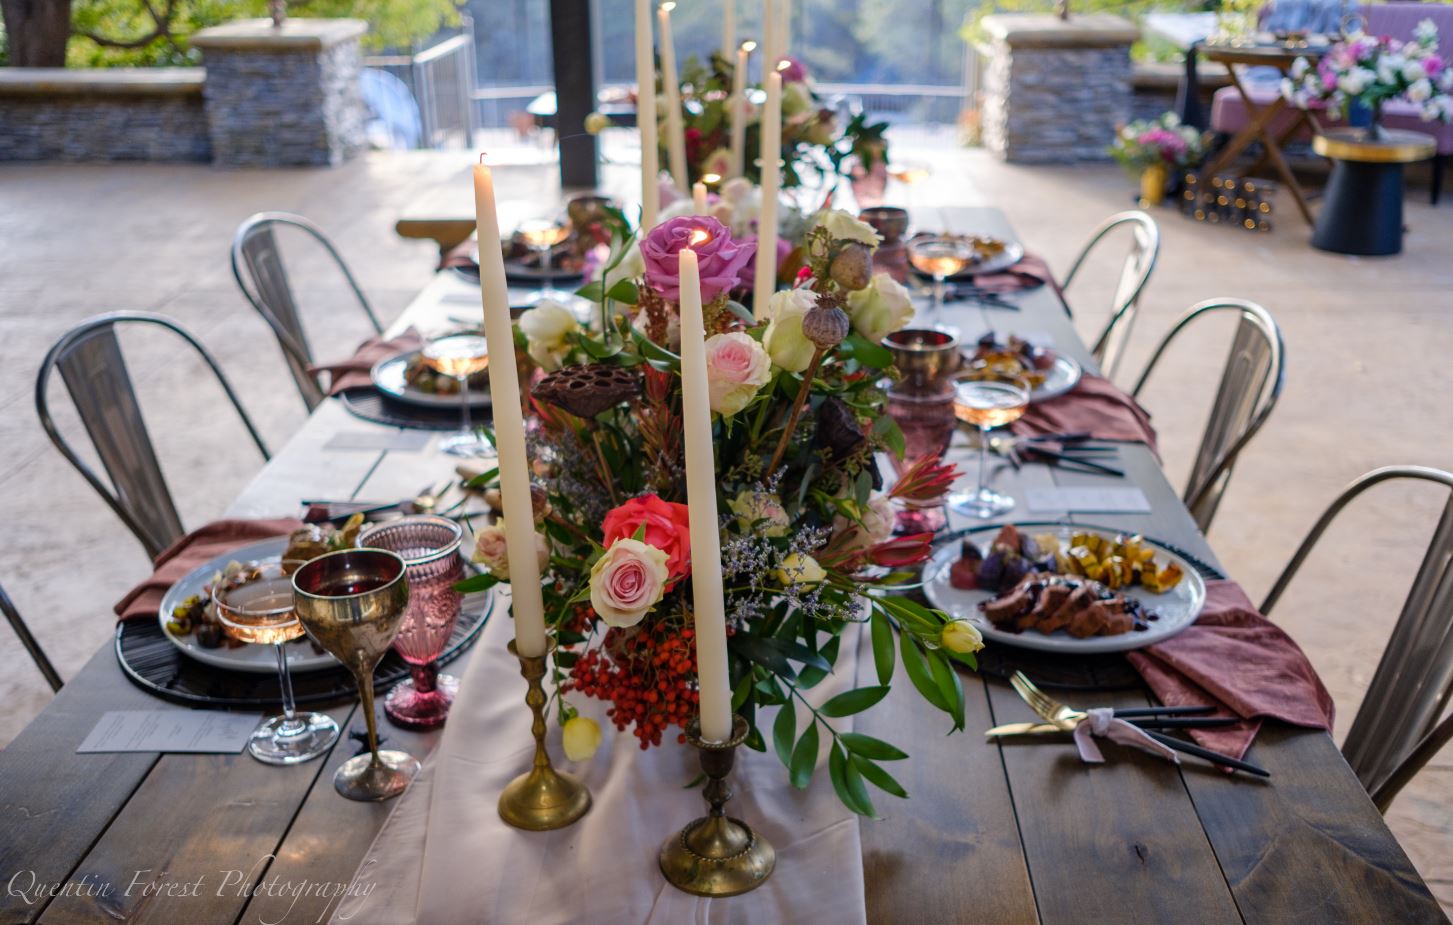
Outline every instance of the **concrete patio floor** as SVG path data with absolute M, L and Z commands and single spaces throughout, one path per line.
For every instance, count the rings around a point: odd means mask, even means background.
M 239 221 L 257 210 L 288 210 L 308 215 L 332 235 L 382 317 L 392 319 L 428 280 L 436 257 L 431 244 L 400 240 L 391 229 L 396 217 L 421 205 L 465 216 L 471 211 L 467 152 L 369 156 L 334 171 L 223 172 L 199 165 L 0 166 L 0 497 L 0 578 L 65 677 L 75 672 L 113 633 L 112 603 L 148 570 L 142 549 L 49 444 L 36 421 L 32 399 L 35 371 L 45 351 L 63 331 L 89 315 L 118 309 L 159 311 L 178 318 L 215 351 L 272 446 L 281 446 L 305 414 L 270 333 L 238 294 L 227 263 L 228 244 Z M 1375 466 L 1412 462 L 1453 469 L 1448 398 L 1453 390 L 1453 203 L 1430 209 L 1423 189 L 1409 191 L 1406 252 L 1396 259 L 1359 259 L 1318 253 L 1286 200 L 1270 235 L 1196 224 L 1167 208 L 1154 212 L 1165 239 L 1121 380 L 1132 384 L 1150 349 L 1183 309 L 1208 296 L 1241 296 L 1263 303 L 1282 324 L 1288 351 L 1287 389 L 1266 430 L 1244 454 L 1209 538 L 1229 571 L 1258 601 L 1320 511 L 1349 480 Z M 1330 532 L 1274 615 L 1308 652 L 1337 700 L 1339 738 L 1350 725 L 1444 500 L 1431 486 L 1376 488 Z M 186 524 L 197 525 L 220 514 L 261 462 L 200 366 L 160 331 L 125 338 L 144 406 Z M 1062 273 L 1095 222 L 1129 206 L 1130 185 L 1114 167 L 1032 168 L 1000 164 L 984 154 L 940 146 L 911 154 L 933 164 L 933 180 L 913 190 L 915 200 L 947 205 L 995 205 L 1005 209 L 1023 238 Z M 1224 358 L 1230 326 L 1212 320 L 1175 347 L 1144 393 L 1174 482 L 1183 484 Z M 1425 770 L 1388 813 L 1392 827 L 1447 908 L 1453 901 L 1452 751 Z M 320 355 L 341 355 L 367 334 L 363 320 L 317 254 L 292 262 Z M 50 693 L 6 628 L 0 630 L 0 744 L 9 740 L 47 701 Z M 498 186 L 522 217 L 559 197 L 553 167 L 500 167 Z M 1070 294 L 1082 335 L 1093 337 L 1107 316 L 1114 248 Z M 609 191 L 629 193 L 634 172 L 623 165 L 606 171 Z M 60 400 L 59 423 L 72 436 L 80 431 Z M 916 211 L 919 224 L 933 225 L 927 207 Z

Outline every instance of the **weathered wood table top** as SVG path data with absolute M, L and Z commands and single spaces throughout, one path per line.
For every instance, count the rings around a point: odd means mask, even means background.
M 920 703 L 903 678 L 882 706 L 857 718 L 863 729 L 907 746 L 913 758 L 893 769 L 912 799 L 878 799 L 885 820 L 862 822 L 869 922 L 1016 923 L 1430 922 L 1447 920 L 1327 734 L 1268 724 L 1248 756 L 1272 772 L 1269 782 L 1225 774 L 1193 758 L 1178 767 L 1139 752 L 1111 747 L 1108 764 L 1087 767 L 1067 742 L 987 743 L 981 730 L 1034 716 L 1003 682 L 966 675 L 967 732 L 947 737 L 947 718 Z M 265 766 L 246 755 L 76 754 L 74 750 L 106 709 L 174 709 L 126 682 L 107 644 L 0 757 L 0 923 L 163 922 L 189 925 L 325 921 L 391 807 L 341 799 L 330 786 L 333 772 L 357 747 L 345 738 L 329 757 L 293 768 Z M 374 428 L 328 400 L 263 471 L 229 511 L 236 516 L 292 513 L 305 497 L 396 500 L 451 472 L 452 460 L 430 453 L 324 451 L 333 433 Z M 1212 564 L 1216 559 L 1146 447 L 1125 445 L 1116 462 L 1151 501 L 1153 514 L 1084 517 L 1167 541 Z M 1059 349 L 1090 363 L 1056 294 L 1046 288 L 1010 297 L 1020 311 L 990 310 L 997 330 L 1049 334 Z M 423 291 L 400 322 L 478 311 L 478 291 L 444 273 Z M 996 472 L 996 486 L 1014 493 L 1038 484 L 1113 484 L 1113 480 L 1030 466 Z M 952 210 L 953 229 L 1011 233 L 995 210 Z M 424 756 L 438 736 L 406 732 L 383 723 L 390 745 Z M 977 306 L 950 303 L 944 318 L 971 339 L 982 326 Z M 1144 693 L 1125 691 L 1072 697 L 1080 706 L 1144 704 Z M 344 728 L 362 724 L 355 702 L 331 709 Z

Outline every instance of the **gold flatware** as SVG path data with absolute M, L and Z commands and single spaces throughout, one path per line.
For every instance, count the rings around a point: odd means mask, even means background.
M 989 738 L 1018 736 L 1025 735 L 1060 734 L 1068 730 L 1051 723 L 1041 723 L 1023 722 L 1005 724 L 994 727 L 985 732 L 985 736 Z

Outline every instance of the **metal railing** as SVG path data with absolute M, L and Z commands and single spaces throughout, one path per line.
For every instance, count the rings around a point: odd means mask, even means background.
M 476 78 L 473 25 L 469 16 L 463 15 L 461 33 L 445 39 L 428 48 L 410 55 L 388 55 L 365 57 L 364 66 L 388 71 L 407 85 L 419 109 L 421 129 L 421 148 L 471 147 L 479 124 L 473 99 Z
M 963 85 L 820 83 L 815 86 L 820 95 L 827 97 L 840 97 L 850 101 L 855 111 L 860 109 L 871 116 L 893 122 L 922 123 L 954 123 L 970 100 L 968 88 Z

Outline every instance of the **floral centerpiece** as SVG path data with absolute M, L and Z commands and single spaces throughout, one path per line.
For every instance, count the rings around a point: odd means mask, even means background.
M 859 814 L 875 814 L 866 783 L 897 796 L 907 795 L 883 764 L 908 757 L 896 745 L 859 733 L 839 731 L 830 720 L 868 710 L 888 693 L 898 660 L 921 697 L 964 727 L 964 697 L 955 662 L 973 666 L 982 641 L 977 630 L 894 591 L 928 554 L 931 534 L 893 536 L 893 502 L 940 497 L 957 473 L 936 459 L 921 461 L 884 491 L 875 454 L 903 452 L 903 437 L 886 411 L 882 382 L 895 374 L 880 338 L 906 324 L 913 311 L 907 292 L 886 274 L 872 274 L 875 231 L 843 211 L 816 215 L 803 239 L 805 263 L 792 288 L 777 292 L 755 317 L 730 299 L 754 250 L 712 216 L 681 216 L 665 221 L 636 242 L 623 221 L 612 225 L 612 257 L 583 294 L 601 303 L 600 317 L 587 328 L 557 306 L 535 307 L 518 321 L 517 344 L 541 366 L 530 394 L 535 415 L 530 453 L 537 480 L 535 506 L 546 607 L 559 646 L 554 654 L 555 708 L 572 758 L 590 754 L 599 740 L 598 726 L 578 713 L 576 697 L 601 698 L 615 727 L 632 732 L 643 749 L 677 738 L 698 708 L 682 429 L 677 254 L 689 245 L 698 255 L 707 339 L 705 345 L 716 458 L 733 709 L 750 723 L 749 747 L 776 751 L 795 786 L 806 787 L 827 739 L 831 782 L 844 804 Z M 857 623 L 870 636 L 876 682 L 813 704 L 806 695 L 832 671 L 844 646 L 842 632 Z M 508 563 L 498 525 L 480 532 L 477 556 L 488 568 L 476 587 L 508 577 Z M 641 272 L 627 278 L 620 269 L 631 251 L 639 254 Z M 780 707 L 767 729 L 762 709 Z
M 796 58 L 786 57 L 778 71 L 783 76 L 782 187 L 787 190 L 801 186 L 810 178 L 821 181 L 831 176 L 846 176 L 855 163 L 867 171 L 887 160 L 886 123 L 869 123 L 863 114 L 854 115 L 843 126 L 815 90 L 806 68 Z M 693 56 L 686 61 L 680 77 L 686 155 L 690 182 L 712 174 L 722 177 L 733 175 L 730 145 L 733 115 L 731 89 L 735 64 L 715 53 L 705 65 Z M 747 117 L 745 151 L 760 151 L 760 119 L 757 107 L 748 100 L 744 105 Z M 747 179 L 760 183 L 760 169 L 755 157 L 746 157 L 743 168 Z M 662 164 L 668 159 L 663 146 Z M 665 139 L 664 123 L 659 138 Z M 660 108 L 665 110 L 664 96 Z
M 1387 36 L 1375 37 L 1359 32 L 1350 33 L 1327 52 L 1315 66 L 1303 58 L 1297 59 L 1281 86 L 1284 97 L 1303 109 L 1317 102 L 1329 104 L 1349 121 L 1353 107 L 1361 107 L 1371 112 L 1371 132 L 1378 134 L 1382 104 L 1390 100 L 1403 99 L 1417 106 L 1423 121 L 1453 122 L 1453 71 L 1438 53 L 1438 31 L 1431 19 L 1419 22 L 1412 41 L 1400 41 Z
M 1151 204 L 1159 204 L 1163 198 L 1170 168 L 1186 168 L 1199 163 L 1203 152 L 1201 134 L 1194 128 L 1182 124 L 1175 112 L 1167 112 L 1153 120 L 1135 120 L 1120 127 L 1109 150 L 1112 157 L 1129 172 L 1140 177 L 1143 198 Z

